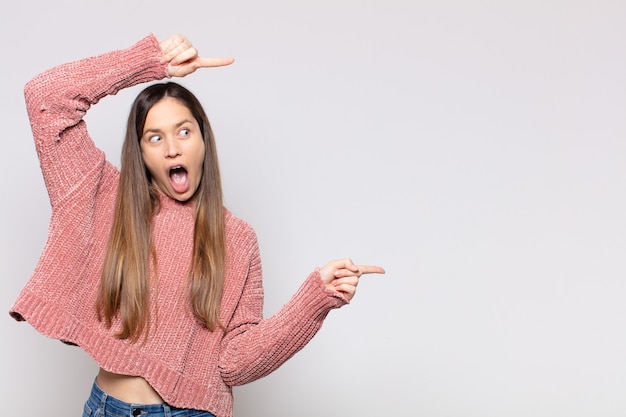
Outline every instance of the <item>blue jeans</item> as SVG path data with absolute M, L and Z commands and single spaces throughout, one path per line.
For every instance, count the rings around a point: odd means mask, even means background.
M 124 402 L 105 393 L 94 381 L 90 397 L 87 400 L 84 407 L 83 417 L 216 417 L 209 412 L 191 409 L 183 409 L 170 406 L 166 404 L 132 404 Z

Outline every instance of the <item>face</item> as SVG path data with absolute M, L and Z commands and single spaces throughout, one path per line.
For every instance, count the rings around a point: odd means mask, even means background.
M 205 148 L 199 124 L 186 106 L 176 99 L 169 97 L 165 97 L 154 105 L 149 111 L 147 115 L 140 143 L 144 162 L 152 177 L 152 184 L 157 190 L 173 199 L 184 202 L 193 197 L 199 185 L 202 175 Z

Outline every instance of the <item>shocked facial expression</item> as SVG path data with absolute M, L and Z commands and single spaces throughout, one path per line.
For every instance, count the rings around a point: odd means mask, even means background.
M 146 118 L 140 145 L 144 162 L 152 177 L 152 184 L 157 190 L 173 199 L 182 202 L 187 201 L 194 196 L 202 177 L 205 148 L 199 124 L 193 116 L 189 109 L 178 100 L 170 97 L 165 97 L 155 104 L 149 111 Z

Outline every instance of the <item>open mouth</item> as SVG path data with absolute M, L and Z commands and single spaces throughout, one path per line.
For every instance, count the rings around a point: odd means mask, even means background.
M 188 173 L 185 167 L 181 166 L 175 166 L 170 168 L 169 172 L 169 176 L 170 182 L 174 190 L 179 193 L 184 193 L 188 188 Z

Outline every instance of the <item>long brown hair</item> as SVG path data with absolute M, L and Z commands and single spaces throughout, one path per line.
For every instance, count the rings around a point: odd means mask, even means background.
M 110 328 L 113 321 L 119 315 L 122 327 L 117 337 L 135 342 L 142 334 L 147 336 L 150 324 L 150 289 L 151 285 L 150 266 L 157 275 L 157 265 L 151 230 L 153 217 L 159 210 L 159 194 L 152 184 L 152 178 L 143 161 L 140 143 L 147 114 L 154 105 L 165 97 L 175 98 L 188 108 L 200 126 L 205 148 L 202 178 L 193 199 L 195 204 L 195 218 L 192 261 L 189 267 L 189 301 L 195 317 L 211 331 L 223 326 L 218 319 L 225 275 L 225 245 L 223 200 L 220 174 L 214 137 L 206 114 L 197 98 L 189 90 L 176 83 L 168 82 L 149 86 L 138 95 L 131 108 L 122 153 L 120 179 L 113 224 L 107 248 L 97 302 L 98 317 Z

